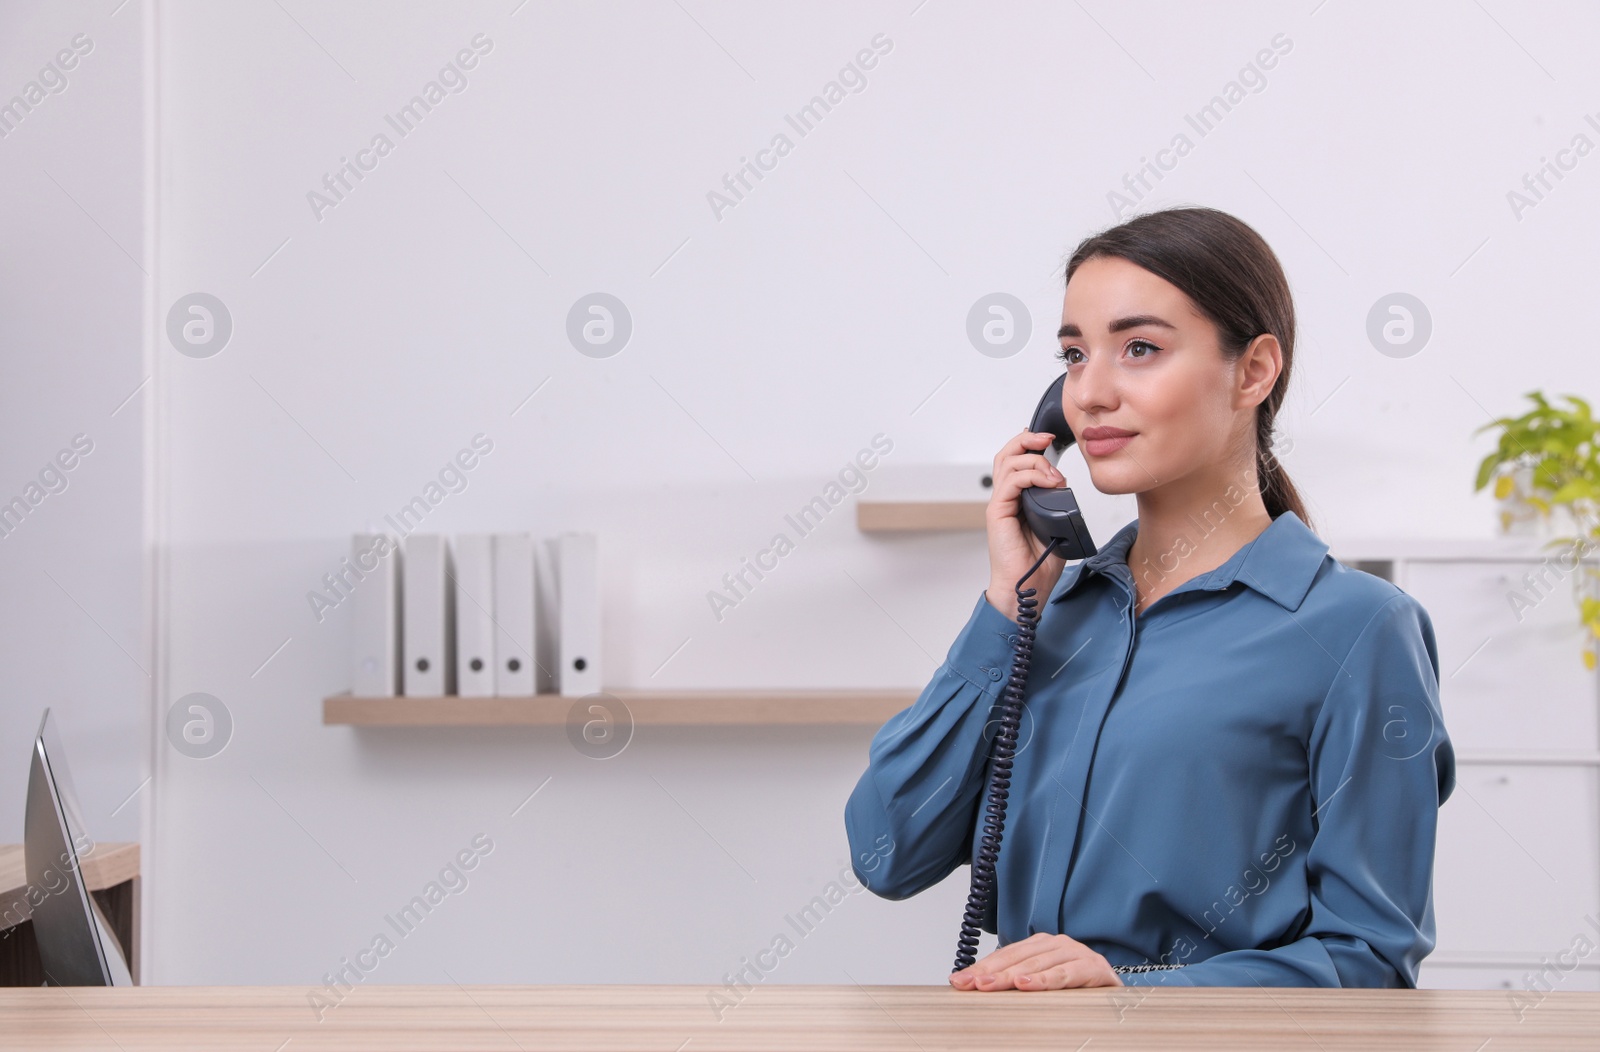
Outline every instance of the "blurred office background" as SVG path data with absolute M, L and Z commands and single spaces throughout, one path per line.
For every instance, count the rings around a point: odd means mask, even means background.
M 324 697 L 348 689 L 348 608 L 317 612 L 307 598 L 348 552 L 351 533 L 382 528 L 480 434 L 493 448 L 431 507 L 423 530 L 593 531 L 600 540 L 605 685 L 618 689 L 922 687 L 988 581 L 983 536 L 975 532 L 868 535 L 844 503 L 720 617 L 708 599 L 879 434 L 887 471 L 913 465 L 984 464 L 1024 423 L 1056 368 L 1049 329 L 1060 323 L 1061 262 L 1082 237 L 1142 210 L 1211 204 L 1242 217 L 1272 244 L 1289 273 L 1299 308 L 1299 341 L 1280 454 L 1336 554 L 1455 552 L 1464 566 L 1494 555 L 1498 504 L 1473 484 L 1484 423 L 1525 409 L 1524 391 L 1600 395 L 1600 362 L 1587 346 L 1600 215 L 1600 16 L 1588 4 L 1171 3 L 314 2 L 314 0 L 98 0 L 0 3 L 0 103 L 40 84 L 26 107 L 0 110 L 0 500 L 18 498 L 64 448 L 91 446 L 0 539 L 0 841 L 21 841 L 27 747 L 44 705 L 56 707 L 91 833 L 142 844 L 144 983 L 315 984 L 372 945 L 388 917 L 481 834 L 494 850 L 367 982 L 719 982 L 787 934 L 796 944 L 766 982 L 940 983 L 958 933 L 967 869 L 915 900 L 852 894 L 805 936 L 789 922 L 843 872 L 844 802 L 866 762 L 871 727 L 640 728 L 620 755 L 596 760 L 555 729 L 324 727 Z M 1458 822 L 1449 896 L 1440 891 L 1439 983 L 1515 985 L 1600 910 L 1593 675 L 1578 663 L 1577 611 L 1557 588 L 1524 664 L 1502 665 L 1504 735 L 1487 716 L 1458 747 L 1468 760 L 1529 726 L 1519 707 L 1555 694 L 1563 708 L 1516 744 L 1527 756 L 1484 755 L 1444 813 Z M 166 717 L 180 697 L 217 698 L 231 723 L 225 749 L 188 756 L 172 744 Z M 568 318 L 585 297 L 605 293 L 632 327 L 621 349 L 580 354 Z M 1484 639 L 1524 630 L 1496 594 L 1478 621 L 1455 625 L 1444 678 Z M 982 347 L 969 320 L 982 299 L 1019 300 L 1029 335 Z M 1425 322 L 1425 340 L 1382 346 L 1368 320 L 1396 294 Z M 1105 539 L 1134 515 L 1065 462 L 1096 536 Z M 229 324 L 219 333 L 174 333 L 189 302 Z M 1472 928 L 1478 904 L 1510 912 L 1503 931 Z M 1503 857 L 1505 868 L 1469 874 L 1454 859 Z

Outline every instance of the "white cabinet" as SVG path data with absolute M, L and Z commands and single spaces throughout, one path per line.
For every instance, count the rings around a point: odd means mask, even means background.
M 1534 960 L 1566 950 L 1581 932 L 1600 945 L 1600 932 L 1583 920 L 1587 916 L 1600 917 L 1600 767 L 1569 765 L 1503 765 L 1460 762 L 1455 792 L 1441 809 L 1434 875 L 1437 954 L 1532 953 Z M 1589 955 L 1591 962 L 1600 965 L 1600 951 Z
M 1581 648 L 1583 634 L 1569 583 L 1554 579 L 1540 600 L 1524 580 L 1534 572 L 1534 563 L 1510 561 L 1458 562 L 1416 560 L 1403 565 L 1400 586 L 1422 603 L 1433 621 L 1439 650 L 1441 698 L 1446 725 L 1458 751 L 1596 749 L 1600 744 L 1595 675 L 1583 666 Z M 1524 596 L 1537 604 L 1514 612 L 1512 596 Z
M 1386 577 L 1420 601 L 1434 625 L 1440 665 L 1440 695 L 1446 729 L 1457 752 L 1457 787 L 1441 809 L 1433 875 L 1438 945 L 1423 963 L 1418 984 L 1434 988 L 1538 989 L 1538 974 L 1556 990 L 1600 990 L 1600 949 L 1574 954 L 1574 947 L 1600 947 L 1600 684 L 1582 662 L 1583 631 L 1572 595 L 1572 573 L 1534 538 L 1504 538 L 1484 541 L 1359 540 L 1330 544 L 1330 553 L 1343 562 Z
M 1529 990 L 1528 967 L 1520 968 L 1491 963 L 1479 964 L 1435 964 L 1433 955 L 1425 960 L 1419 974 L 1419 989 L 1480 989 Z M 1544 980 L 1552 992 L 1578 991 L 1585 992 L 1600 992 L 1600 967 L 1584 961 L 1570 971 L 1562 972 L 1559 967 Z M 1529 996 L 1536 1001 L 1543 987 L 1534 985 Z

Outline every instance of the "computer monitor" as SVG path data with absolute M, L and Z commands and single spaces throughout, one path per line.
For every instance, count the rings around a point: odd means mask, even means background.
M 86 886 L 80 868 L 80 857 L 93 848 L 72 785 L 60 741 L 47 707 L 34 744 L 26 802 L 24 844 L 27 891 L 36 939 L 47 986 L 133 986 L 126 959 L 107 919 Z

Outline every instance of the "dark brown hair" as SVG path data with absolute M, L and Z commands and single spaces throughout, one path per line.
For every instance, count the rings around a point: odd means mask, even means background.
M 1166 280 L 1187 295 L 1199 311 L 1216 325 L 1223 357 L 1236 361 L 1255 337 L 1268 332 L 1276 337 L 1282 349 L 1283 367 L 1270 394 L 1258 405 L 1256 423 L 1256 465 L 1262 498 L 1272 519 L 1291 509 L 1308 527 L 1312 525 L 1301 498 L 1271 448 L 1274 418 L 1284 398 L 1290 378 L 1295 340 L 1295 311 L 1286 276 L 1276 254 L 1253 228 L 1232 215 L 1209 207 L 1180 207 L 1144 214 L 1081 241 L 1066 264 L 1064 285 L 1083 262 L 1096 257 L 1120 257 Z

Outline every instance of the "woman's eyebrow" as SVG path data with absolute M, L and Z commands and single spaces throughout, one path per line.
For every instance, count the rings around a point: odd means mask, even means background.
M 1146 314 L 1139 314 L 1113 320 L 1109 326 L 1109 332 L 1115 333 L 1139 326 L 1152 326 L 1173 329 L 1177 328 L 1160 317 Z M 1067 338 L 1082 338 L 1082 332 L 1078 326 L 1070 322 L 1061 326 L 1058 332 L 1058 339 Z

